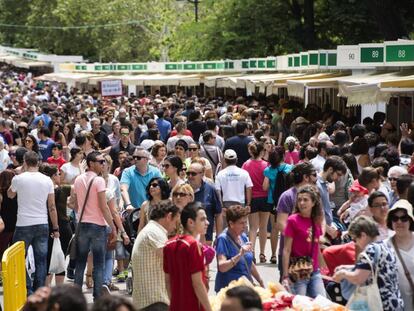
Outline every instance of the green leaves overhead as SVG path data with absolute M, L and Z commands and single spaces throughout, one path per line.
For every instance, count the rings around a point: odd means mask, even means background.
M 269 56 L 320 48 L 334 48 L 339 44 L 352 44 L 385 40 L 395 40 L 401 37 L 408 37 L 410 33 L 414 33 L 414 17 L 411 13 L 414 9 L 412 0 L 401 0 L 397 7 L 394 0 L 241 0 L 199 0 L 199 23 L 194 23 L 194 5 L 184 0 L 89 0 L 85 1 L 73 0 L 0 0 L 0 43 L 14 46 L 35 48 L 48 53 L 82 55 L 91 61 L 113 62 L 230 59 Z

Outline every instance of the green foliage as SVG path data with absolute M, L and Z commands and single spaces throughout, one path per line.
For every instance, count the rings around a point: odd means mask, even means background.
M 384 40 L 395 40 L 401 37 L 408 37 L 414 33 L 414 18 L 411 13 L 414 9 L 413 0 L 400 0 L 398 6 L 391 0 L 199 0 L 199 23 L 194 22 L 194 5 L 184 0 L 82 0 L 0 0 L 0 23 L 31 26 L 27 28 L 0 26 L 0 43 L 21 47 L 34 47 L 47 53 L 83 55 L 91 61 L 111 62 L 228 59 L 235 59 L 266 56 L 297 52 L 317 48 L 333 48 L 339 44 L 353 44 Z M 139 21 L 135 24 L 109 27 L 97 27 L 77 29 L 39 29 L 32 26 L 60 26 L 105 25 L 126 21 Z

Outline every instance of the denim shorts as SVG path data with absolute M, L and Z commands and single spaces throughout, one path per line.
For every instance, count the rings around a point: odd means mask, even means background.
M 130 255 L 128 251 L 126 249 L 122 241 L 117 241 L 116 243 L 115 254 L 115 258 L 116 260 L 120 260 L 129 259 Z

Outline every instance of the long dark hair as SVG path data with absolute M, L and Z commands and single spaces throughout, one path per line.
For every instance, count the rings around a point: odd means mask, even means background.
M 314 223 L 321 224 L 323 220 L 323 214 L 321 200 L 320 195 L 318 191 L 315 187 L 315 186 L 310 185 L 306 185 L 298 189 L 297 194 L 297 199 L 300 194 L 309 194 L 314 204 L 313 208 L 312 206 L 311 218 Z M 296 200 L 295 209 L 294 208 L 294 213 L 299 213 L 298 204 L 298 200 Z
M 151 185 L 153 182 L 157 182 L 161 191 L 161 200 L 165 200 L 169 198 L 170 196 L 170 189 L 168 183 L 163 179 L 159 177 L 155 177 L 151 179 L 146 188 L 146 193 L 149 200 L 152 200 L 153 198 L 150 193 L 150 189 Z
M 26 137 L 26 139 L 29 138 L 31 139 L 33 143 L 32 150 L 33 151 L 37 153 L 39 153 L 39 148 L 37 140 L 32 134 L 28 134 Z
M 0 173 L 0 192 L 2 193 L 8 190 L 11 184 L 11 182 L 14 176 L 16 175 L 14 171 L 12 170 L 6 169 Z

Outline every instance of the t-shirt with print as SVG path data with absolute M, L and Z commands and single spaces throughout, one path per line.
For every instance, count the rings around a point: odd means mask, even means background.
M 371 243 L 365 248 L 364 253 L 368 256 L 369 260 L 364 256 L 360 255 L 358 258 L 356 265 L 356 269 L 371 270 L 371 265 L 373 265 L 374 273 L 377 273 L 377 280 L 384 311 L 403 311 L 403 302 L 399 287 L 398 279 L 397 264 L 396 258 L 393 250 L 382 241 Z M 372 276 L 371 275 L 365 284 L 372 284 Z M 377 267 L 380 270 L 376 271 Z
M 99 206 L 98 193 L 106 191 L 106 186 L 105 181 L 102 177 L 98 176 L 93 171 L 89 171 L 77 177 L 74 184 L 74 190 L 76 194 L 78 207 L 77 212 L 78 219 L 79 219 L 85 200 L 88 187 L 93 177 L 95 177 L 93 181 L 87 201 L 85 206 L 85 210 L 82 219 L 81 223 L 90 223 L 102 226 L 108 226 L 105 220 L 102 212 Z
M 297 189 L 296 187 L 291 187 L 291 188 L 282 193 L 279 199 L 279 201 L 277 207 L 277 213 L 285 213 L 289 215 L 291 215 L 294 209 L 296 203 Z M 283 254 L 284 241 L 284 237 L 283 232 L 280 236 L 279 249 L 279 255 Z
M 312 219 L 303 217 L 299 214 L 293 214 L 288 217 L 287 224 L 284 233 L 285 236 L 293 239 L 292 244 L 291 253 L 291 257 L 309 256 L 312 255 L 314 271 L 316 271 L 319 267 L 318 257 L 319 239 L 322 234 L 322 228 L 320 224 L 313 223 L 314 228 L 313 243 L 312 242 Z
M 49 194 L 54 194 L 54 189 L 52 180 L 47 176 L 39 172 L 25 172 L 12 178 L 11 187 L 12 191 L 17 193 L 17 199 L 18 205 L 16 226 L 29 226 L 43 224 L 48 224 L 48 217 L 47 200 Z
M 199 272 L 203 272 L 203 280 L 205 271 L 204 256 L 198 241 L 191 236 L 187 235 L 180 235 L 169 240 L 164 248 L 163 255 L 164 260 L 163 263 L 164 272 L 168 274 L 170 278 L 171 298 L 169 311 L 180 311 L 185 310 L 200 311 L 204 310 L 195 293 L 192 283 L 192 275 Z
M 255 198 L 262 198 L 267 197 L 267 191 L 264 191 L 263 188 L 264 175 L 264 171 L 268 165 L 267 161 L 261 160 L 257 160 L 251 159 L 247 161 L 242 165 L 242 169 L 244 169 L 248 172 L 253 183 L 252 192 L 252 197 Z
M 253 185 L 250 176 L 247 171 L 240 168 L 235 165 L 232 165 L 227 167 L 218 173 L 216 177 L 215 184 L 215 189 L 222 192 L 222 198 L 223 202 L 230 202 L 228 201 L 238 202 L 245 205 L 245 188 L 251 188 Z

